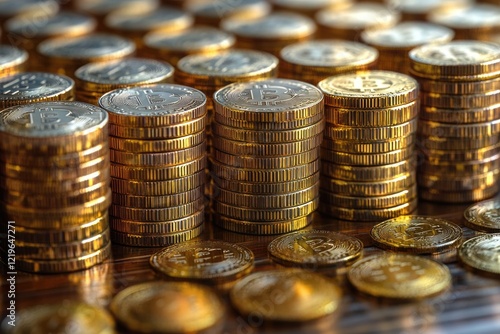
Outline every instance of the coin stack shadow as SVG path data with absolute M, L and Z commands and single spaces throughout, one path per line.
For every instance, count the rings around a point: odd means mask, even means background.
M 415 211 L 417 204 L 417 197 L 414 147 L 417 128 L 418 102 L 418 84 L 414 79 L 401 73 L 386 71 L 368 71 L 355 74 L 346 74 L 334 76 L 321 81 L 318 85 L 325 95 L 325 116 L 326 124 L 321 151 L 321 169 L 320 212 L 342 220 L 367 221 L 380 221 Z
M 113 192 L 113 199 L 110 211 L 111 240 L 120 244 L 132 246 L 157 247 L 185 241 L 200 235 L 204 228 L 204 211 L 205 199 L 204 194 L 206 158 L 206 97 L 202 92 L 185 86 L 170 84 L 159 84 L 115 90 L 105 94 L 98 102 L 110 114 L 110 128 L 111 184 Z
M 1 170 L 2 206 L 8 219 L 15 223 L 15 269 L 24 271 L 46 273 L 55 273 L 82 270 L 102 262 L 111 255 L 110 232 L 108 222 L 108 210 L 111 200 L 107 122 L 108 118 L 105 111 L 95 106 L 78 102 L 42 102 L 20 106 L 16 106 L 5 109 L 1 112 Z
M 261 81 L 230 84 L 214 94 L 215 111 L 213 124 L 213 155 L 211 160 L 212 182 L 212 208 L 214 212 L 214 224 L 231 231 L 252 234 L 272 234 L 285 233 L 305 227 L 311 222 L 313 213 L 318 206 L 319 176 L 319 147 L 322 140 L 324 124 L 323 115 L 323 94 L 314 86 L 300 81 L 281 79 L 269 79 Z
M 462 203 L 482 200 L 492 196 L 499 191 L 500 155 L 500 46 L 494 43 L 463 40 L 437 45 L 428 44 L 414 49 L 409 53 L 412 63 L 412 74 L 419 82 L 421 89 L 421 106 L 418 133 L 418 141 L 421 158 L 419 162 L 417 177 L 420 197 L 425 200 L 453 203 Z

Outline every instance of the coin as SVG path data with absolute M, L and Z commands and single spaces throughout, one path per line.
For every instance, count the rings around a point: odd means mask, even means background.
M 473 204 L 467 208 L 464 212 L 464 216 L 466 220 L 464 223 L 467 227 L 484 232 L 489 232 L 491 233 L 500 232 L 500 221 L 499 217 L 500 202 L 494 199 L 492 200 L 482 201 L 478 203 Z
M 333 151 L 323 148 L 321 148 L 321 156 L 322 160 L 336 164 L 355 166 L 379 166 L 393 164 L 412 158 L 414 155 L 415 151 L 413 146 L 409 146 L 404 148 L 382 153 L 363 153 L 365 154 L 348 153 Z
M 419 173 L 417 176 L 417 181 L 420 187 L 435 189 L 439 191 L 458 192 L 479 189 L 486 189 L 496 184 L 500 173 L 500 169 L 498 168 L 484 173 L 476 174 L 474 173 L 465 177 L 450 175 L 445 175 L 427 174 Z
M 325 176 L 335 179 L 350 181 L 383 181 L 396 178 L 413 170 L 417 165 L 416 157 L 415 157 L 392 164 L 377 166 L 361 166 L 339 165 L 324 161 L 321 165 L 321 173 Z
M 463 189 L 459 192 L 455 191 L 446 191 L 434 189 L 431 189 L 423 187 L 419 187 L 419 197 L 424 200 L 443 203 L 467 203 L 481 201 L 491 197 L 495 195 L 500 189 L 499 183 L 495 183 L 490 186 L 484 188 L 468 189 Z
M 182 123 L 165 126 L 140 127 L 134 126 L 123 126 L 111 123 L 109 126 L 109 132 L 112 136 L 130 139 L 143 139 L 147 140 L 164 139 L 170 139 L 184 137 L 203 131 L 206 127 L 208 121 L 205 113 L 198 118 L 188 121 Z
M 444 123 L 458 124 L 481 123 L 494 121 L 500 118 L 500 104 L 496 103 L 483 108 L 470 108 L 464 109 L 442 108 L 438 108 L 431 106 L 421 106 L 419 113 L 419 119 Z
M 422 105 L 427 106 L 444 109 L 448 108 L 463 109 L 467 109 L 471 108 L 475 109 L 486 108 L 498 103 L 500 94 L 500 90 L 496 90 L 492 91 L 480 91 L 482 92 L 463 95 L 442 94 L 430 92 L 421 92 L 420 95 Z
M 163 247 L 167 245 L 182 243 L 199 236 L 204 231 L 204 225 L 203 223 L 189 230 L 179 231 L 171 233 L 160 234 L 156 233 L 150 234 L 140 234 L 124 233 L 114 230 L 111 231 L 111 238 L 114 243 L 117 243 L 122 245 L 138 247 Z
M 196 21 L 200 24 L 205 24 L 214 26 L 218 26 L 221 19 L 233 17 L 243 20 L 257 18 L 267 15 L 271 12 L 271 6 L 267 1 L 259 0 L 246 0 L 226 6 L 220 3 L 214 2 L 188 2 L 186 5 L 186 10 L 196 17 Z
M 323 177 L 320 182 L 321 188 L 332 193 L 343 194 L 349 196 L 380 196 L 392 194 L 408 189 L 410 186 L 416 183 L 416 172 L 412 170 L 408 173 L 404 173 L 389 179 L 378 181 L 361 181 L 343 180 Z
M 348 278 L 351 284 L 361 292 L 377 297 L 393 298 L 398 299 L 420 299 L 432 296 L 442 292 L 451 287 L 452 283 L 451 279 L 451 275 L 447 267 L 432 260 L 417 256 L 393 253 L 381 253 L 383 254 L 369 256 L 355 263 L 348 272 Z
M 325 149 L 331 151 L 336 151 L 344 153 L 363 154 L 386 153 L 390 154 L 393 151 L 401 150 L 409 147 L 413 147 L 416 142 L 416 133 L 411 133 L 402 137 L 387 140 L 375 141 L 364 141 L 342 140 L 335 140 L 325 137 L 320 145 Z
M 109 145 L 111 149 L 122 151 L 134 152 L 138 153 L 145 152 L 149 152 L 154 153 L 176 151 L 199 145 L 206 140 L 206 131 L 201 131 L 196 133 L 181 137 L 166 139 L 156 139 L 146 140 L 142 139 L 122 138 L 111 136 L 109 138 Z
M 237 282 L 230 292 L 229 296 L 232 304 L 242 315 L 258 314 L 263 320 L 288 322 L 305 321 L 322 317 L 335 312 L 339 305 L 342 293 L 339 287 L 319 274 L 297 269 L 282 269 L 257 272 L 249 275 Z
M 26 63 L 29 56 L 26 51 L 14 46 L 4 44 L 0 44 L 0 78 L 3 77 L 15 74 L 19 72 L 23 72 Z
M 379 141 L 386 141 L 391 139 L 404 137 L 417 132 L 417 119 L 415 118 L 405 123 L 390 126 L 368 127 L 359 127 L 336 125 L 327 124 L 323 133 L 325 138 L 328 138 L 334 140 L 354 141 L 358 140 L 362 142 Z
M 293 219 L 289 219 L 282 221 L 261 222 L 253 221 L 248 221 L 239 219 L 235 219 L 215 213 L 214 216 L 214 224 L 224 229 L 238 233 L 261 235 L 271 235 L 289 233 L 303 228 L 312 223 L 313 217 L 311 214 L 306 216 Z
M 273 261 L 285 266 L 289 266 L 313 268 L 332 268 L 341 267 L 349 265 L 355 261 L 361 256 L 363 248 L 363 243 L 357 238 L 340 233 L 330 231 L 318 230 L 309 230 L 307 231 L 297 231 L 278 237 L 269 243 L 267 248 L 270 257 Z
M 496 233 L 492 234 L 486 234 L 474 237 L 464 242 L 458 250 L 458 256 L 461 262 L 466 265 L 466 266 L 479 271 L 498 275 L 500 274 L 499 257 L 498 249 L 500 244 L 500 234 Z

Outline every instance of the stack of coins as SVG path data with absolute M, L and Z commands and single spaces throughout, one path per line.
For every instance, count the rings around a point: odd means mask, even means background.
M 101 62 L 90 63 L 81 67 L 75 72 L 76 92 L 76 96 L 77 100 L 93 104 L 97 104 L 100 97 L 109 91 L 121 88 L 134 87 L 148 84 L 165 83 L 171 83 L 173 79 L 174 68 L 167 63 L 150 59 L 134 58 L 128 58 L 121 60 L 113 60 Z
M 6 108 L 12 106 L 20 105 L 37 102 L 60 101 L 70 101 L 74 100 L 74 81 L 70 78 L 62 75 L 40 72 L 23 72 L 8 76 L 0 79 L 0 109 Z
M 137 55 L 144 56 L 146 52 L 144 49 L 144 36 L 149 32 L 155 30 L 161 30 L 165 32 L 171 32 L 184 30 L 192 26 L 194 22 L 193 17 L 185 11 L 179 9 L 168 7 L 159 7 L 161 8 L 152 9 L 145 11 L 138 11 L 136 8 L 119 10 L 114 11 L 107 15 L 105 19 L 105 23 L 109 30 L 123 36 L 127 36 L 133 40 L 137 48 Z
M 152 58 L 164 60 L 175 66 L 180 59 L 191 54 L 214 54 L 229 49 L 234 46 L 235 42 L 234 36 L 219 29 L 206 26 L 195 26 L 184 31 L 174 32 L 154 31 L 147 34 L 144 38 L 145 52 L 145 56 Z
M 310 1 L 296 0 L 269 0 L 273 6 L 274 10 L 279 10 L 290 11 L 298 13 L 305 15 L 309 17 L 314 17 L 315 14 L 321 10 L 327 9 L 331 9 L 338 10 L 347 8 L 353 4 L 354 0 L 314 0 Z
M 280 77 L 301 80 L 316 85 L 322 80 L 330 76 L 346 73 L 372 69 L 377 64 L 378 53 L 376 49 L 357 42 L 331 39 L 333 40 L 319 40 L 302 42 L 290 45 L 282 49 L 280 53 Z
M 318 12 L 315 16 L 316 21 L 318 24 L 318 36 L 321 38 L 335 38 L 355 41 L 359 40 L 360 34 L 364 29 L 387 28 L 395 25 L 401 20 L 401 14 L 382 4 L 371 2 L 360 2 L 343 9 L 325 9 Z
M 11 18 L 17 16 L 23 16 L 27 18 L 31 18 L 35 20 L 40 20 L 42 17 L 46 19 L 46 18 L 56 14 L 60 8 L 59 2 L 52 0 L 25 0 L 23 1 L 0 1 L 0 25 L 3 29 L 6 21 Z M 4 42 L 9 42 L 8 40 L 4 40 Z
M 398 24 L 396 26 L 384 29 L 376 29 L 366 30 L 360 34 L 363 42 L 376 48 L 379 53 L 379 58 L 377 66 L 378 69 L 399 72 L 409 75 L 410 65 L 410 60 L 408 56 L 409 51 L 418 46 L 430 43 L 443 43 L 451 41 L 454 36 L 454 31 L 443 26 L 424 22 L 411 21 Z
M 91 33 L 97 26 L 95 19 L 86 15 L 74 12 L 64 11 L 50 17 L 46 17 L 35 19 L 25 16 L 15 17 L 9 20 L 5 24 L 5 32 L 7 40 L 26 50 L 30 55 L 28 64 L 30 70 L 43 70 L 45 64 L 41 63 L 35 49 L 44 40 L 49 38 L 60 37 L 71 38 Z
M 420 197 L 427 200 L 454 203 L 477 201 L 493 196 L 499 189 L 498 178 L 500 168 L 500 45 L 495 43 L 464 40 L 435 45 L 430 44 L 413 49 L 410 53 L 412 74 L 418 79 L 421 89 L 421 105 L 418 137 L 422 159 L 419 165 L 418 177 Z
M 99 104 L 109 112 L 110 121 L 111 186 L 113 191 L 113 203 L 110 209 L 110 220 L 112 240 L 123 245 L 156 247 L 185 241 L 197 237 L 204 229 L 204 193 L 206 158 L 205 128 L 206 124 L 206 97 L 202 92 L 185 86 L 169 84 L 153 85 L 114 90 L 106 94 L 99 100 Z
M 216 92 L 214 96 L 215 110 L 212 126 L 213 136 L 213 155 L 211 167 L 213 183 L 212 207 L 217 225 L 235 232 L 254 234 L 272 234 L 285 233 L 305 227 L 311 222 L 312 214 L 318 206 L 319 188 L 319 147 L 322 140 L 324 124 L 323 115 L 323 94 L 314 86 L 303 82 L 283 79 L 266 79 L 268 80 L 231 84 Z
M 237 38 L 236 46 L 240 48 L 258 50 L 268 52 L 278 57 L 281 49 L 287 45 L 311 39 L 314 35 L 316 31 L 316 25 L 313 20 L 305 16 L 289 12 L 275 12 L 261 18 L 242 20 L 238 18 L 229 18 L 221 21 L 221 26 L 224 30 L 234 34 Z
M 325 95 L 325 115 L 326 125 L 321 154 L 322 162 L 321 197 L 320 212 L 343 220 L 370 221 L 379 221 L 410 213 L 416 209 L 417 201 L 415 162 L 414 150 L 417 127 L 418 103 L 418 84 L 413 78 L 400 73 L 385 71 L 369 71 L 362 73 L 337 75 L 321 81 L 318 85 Z
M 100 108 L 85 103 L 56 101 L 58 102 L 43 102 L 7 108 L 0 113 L 1 171 L 1 204 L 8 219 L 16 223 L 16 269 L 33 272 L 53 273 L 74 271 L 88 268 L 103 261 L 110 256 L 111 249 L 108 219 L 108 210 L 111 200 L 107 122 L 107 113 Z
M 28 57 L 28 53 L 24 50 L 8 45 L 0 44 L 0 78 L 18 73 L 24 71 Z
M 133 55 L 135 51 L 135 46 L 133 42 L 126 38 L 110 34 L 101 34 L 97 33 L 76 37 L 70 39 L 62 37 L 48 39 L 42 42 L 38 46 L 37 51 L 40 56 L 40 60 L 46 67 L 46 71 L 67 75 L 74 78 L 74 72 L 80 67 L 90 62 L 113 60 L 114 59 L 121 59 Z
M 428 15 L 428 21 L 445 26 L 454 30 L 456 39 L 463 40 L 470 40 L 474 39 L 487 41 L 491 39 L 491 36 L 500 32 L 500 2 L 495 5 L 489 4 L 476 4 L 469 6 L 464 6 L 451 10 L 434 11 Z
M 401 12 L 403 22 L 404 21 L 427 21 L 428 15 L 434 12 L 452 10 L 461 7 L 471 6 L 476 1 L 472 0 L 399 0 L 383 0 L 389 7 Z

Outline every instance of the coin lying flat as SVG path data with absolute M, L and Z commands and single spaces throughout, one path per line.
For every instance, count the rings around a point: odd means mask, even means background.
M 384 221 L 374 226 L 370 233 L 371 238 L 377 246 L 386 249 L 408 252 L 416 254 L 434 253 L 449 250 L 459 246 L 462 236 L 462 230 L 458 225 L 446 220 L 433 217 L 421 216 L 402 216 Z
M 488 234 L 477 236 L 466 241 L 459 247 L 458 254 L 459 258 L 466 266 L 485 272 L 500 275 L 500 234 L 496 233 L 497 234 Z
M 138 284 L 127 288 L 119 292 L 111 301 L 110 308 L 115 317 L 129 329 L 141 333 L 182 333 L 199 331 L 214 326 L 224 316 L 224 306 L 216 294 L 204 286 L 182 282 L 161 282 L 157 281 Z
M 298 231 L 281 236 L 273 240 L 268 246 L 268 252 L 271 259 L 276 262 L 286 266 L 295 266 L 340 267 L 351 263 L 356 260 L 361 256 L 363 245 L 359 239 L 336 232 L 319 230 L 311 230 L 307 231 Z
M 476 203 L 470 206 L 466 209 L 464 213 L 465 220 L 465 225 L 475 230 L 486 232 L 500 232 L 500 201 L 493 199 Z
M 447 267 L 432 260 L 413 255 L 409 255 L 392 253 L 384 253 L 365 258 L 357 262 L 353 265 L 348 273 L 348 278 L 351 284 L 361 292 L 377 297 L 393 298 L 398 299 L 419 299 L 431 296 L 439 293 L 452 286 L 451 275 Z
M 341 291 L 339 287 L 320 275 L 311 272 L 295 269 L 280 269 L 253 273 L 237 282 L 230 292 L 230 300 L 237 310 L 244 315 L 257 314 L 265 320 L 276 321 L 291 321 L 291 322 L 312 320 L 333 313 L 338 307 L 341 297 Z

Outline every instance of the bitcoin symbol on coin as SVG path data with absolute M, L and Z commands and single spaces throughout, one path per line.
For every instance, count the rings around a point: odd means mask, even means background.
M 244 91 L 242 95 L 246 95 L 248 98 L 247 102 L 261 106 L 271 105 L 275 105 L 284 101 L 289 100 L 295 95 L 291 90 L 281 86 L 270 86 L 265 84 L 263 85 L 256 85 Z
M 136 102 L 136 109 L 141 110 L 157 110 L 162 108 L 167 105 L 175 104 L 181 100 L 179 96 L 166 92 L 158 91 L 154 91 L 150 89 L 141 90 L 135 91 L 135 95 L 128 97 Z
M 29 118 L 29 124 L 37 128 L 41 128 L 54 127 L 69 123 L 75 120 L 75 117 L 70 110 L 66 109 L 50 108 L 36 108 L 33 112 L 27 113 Z
M 349 78 L 339 84 L 343 87 L 348 90 L 363 93 L 374 93 L 378 91 L 385 90 L 392 86 L 392 81 L 383 78 L 371 77 L 361 77 L 357 76 L 353 78 Z
M 25 75 L 15 78 L 14 80 L 3 83 L 1 88 L 0 94 L 9 95 L 16 95 L 20 93 L 28 92 L 32 92 L 37 90 L 43 87 L 47 84 L 47 80 L 39 78 L 35 75 Z
M 121 63 L 111 68 L 105 73 L 96 73 L 95 75 L 101 79 L 112 80 L 112 81 L 128 79 L 132 76 L 138 75 L 144 72 L 148 68 L 144 65 L 137 67 L 126 64 Z

